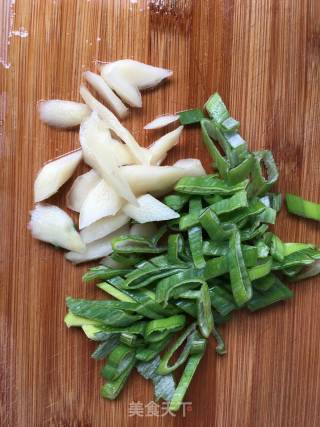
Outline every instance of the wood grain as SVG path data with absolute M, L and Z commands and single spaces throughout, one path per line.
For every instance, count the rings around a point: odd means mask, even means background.
M 2 243 L 1 248 L 0 329 L 0 425 L 25 427 L 44 426 L 186 426 L 201 425 L 221 427 L 315 427 L 320 425 L 320 374 L 319 351 L 320 316 L 320 280 L 312 280 L 294 286 L 296 295 L 292 301 L 257 314 L 238 313 L 223 330 L 229 354 L 222 358 L 216 357 L 212 343 L 187 395 L 187 400 L 192 402 L 192 410 L 185 416 L 129 417 L 129 404 L 133 401 L 149 402 L 153 398 L 150 384 L 133 375 L 120 399 L 114 402 L 103 401 L 99 396 L 101 381 L 99 374 L 100 365 L 89 357 L 94 347 L 79 331 L 64 328 L 65 295 L 94 298 L 99 292 L 80 282 L 85 267 L 75 268 L 65 262 L 61 253 L 46 245 L 32 240 L 26 228 L 32 201 L 33 179 L 43 162 L 78 146 L 78 132 L 61 132 L 42 125 L 35 114 L 38 99 L 51 98 L 79 99 L 78 90 L 83 70 L 96 68 L 97 60 L 108 61 L 127 57 L 170 68 L 174 71 L 173 81 L 143 95 L 143 111 L 132 111 L 125 124 L 143 145 L 151 142 L 159 134 L 143 132 L 142 125 L 161 113 L 172 112 L 202 104 L 213 91 L 218 90 L 226 100 L 233 115 L 241 120 L 242 132 L 254 149 L 265 147 L 273 150 L 281 172 L 279 187 L 319 202 L 320 68 L 320 5 L 318 0 L 170 0 L 139 1 L 135 4 L 125 0 L 16 0 L 13 28 L 25 27 L 29 32 L 28 38 L 11 37 L 8 52 L 11 69 L 1 68 L 1 139 L 0 150 Z M 320 244 L 319 224 L 290 217 L 283 211 L 275 228 L 286 241 L 309 241 Z M 209 162 L 197 130 L 186 130 L 180 145 L 170 155 L 169 162 L 180 157 L 201 157 L 208 166 Z M 54 201 L 64 203 L 64 190 Z

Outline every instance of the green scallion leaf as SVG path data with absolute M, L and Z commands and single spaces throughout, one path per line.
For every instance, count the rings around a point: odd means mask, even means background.
M 184 371 L 177 387 L 172 397 L 169 408 L 171 411 L 175 412 L 179 410 L 183 401 L 185 395 L 193 377 L 201 360 L 203 356 L 203 353 L 199 353 L 191 356 L 190 357 L 185 367 Z
M 216 92 L 208 99 L 204 106 L 207 111 L 209 115 L 215 122 L 220 124 L 222 123 L 230 117 L 229 113 L 220 95 Z
M 197 108 L 189 110 L 186 110 L 178 113 L 179 119 L 181 124 L 184 125 L 188 125 L 198 123 L 204 118 L 204 115 L 201 109 Z
M 239 307 L 242 306 L 251 299 L 252 293 L 252 288 L 251 283 L 248 272 L 246 268 L 241 247 L 241 243 L 240 236 L 239 232 L 234 232 L 230 238 L 228 259 L 230 279 L 232 292 L 236 303 Z
M 315 203 L 304 199 L 298 196 L 291 194 L 286 193 L 286 203 L 288 211 L 293 214 L 309 219 L 314 219 L 312 220 L 320 221 L 320 204 Z

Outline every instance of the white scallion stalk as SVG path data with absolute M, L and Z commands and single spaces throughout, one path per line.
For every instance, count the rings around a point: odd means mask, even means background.
M 184 176 L 195 176 L 204 175 L 205 173 L 200 161 L 194 159 L 189 159 L 181 164 L 183 167 L 180 166 L 180 162 L 178 166 L 155 166 L 133 165 L 124 166 L 120 168 L 120 174 L 129 184 L 135 194 L 140 195 L 148 193 L 158 196 L 166 194 L 171 191 L 178 180 Z
M 136 158 L 133 156 L 127 145 L 122 143 L 122 142 L 112 138 L 110 142 L 110 147 L 112 150 L 118 166 L 128 165 L 132 164 L 136 164 L 137 162 Z
M 86 246 L 86 250 L 81 254 L 72 251 L 65 254 L 65 258 L 75 264 L 77 264 L 97 259 L 104 257 L 112 253 L 112 239 L 120 235 L 128 232 L 128 227 L 124 226 L 108 236 L 90 243 Z
M 31 231 L 34 238 L 47 242 L 59 247 L 79 253 L 84 252 L 85 249 L 85 245 L 80 236 L 80 235 L 76 230 L 73 222 L 69 215 L 57 206 L 45 204 L 37 204 L 31 212 L 31 219 L 29 223 L 29 228 Z
M 130 204 L 126 204 L 122 209 L 125 214 L 133 219 L 139 223 L 145 223 L 150 222 L 163 221 L 172 219 L 179 218 L 179 214 L 149 194 L 142 195 L 138 199 L 139 206 L 134 206 Z
M 94 111 L 81 125 L 80 130 L 80 142 L 86 162 L 99 174 L 101 178 L 114 188 L 118 195 L 131 203 L 136 204 L 136 199 L 127 181 L 123 179 L 119 172 L 119 168 L 110 146 L 112 143 L 110 133 L 103 122 L 102 122 Z
M 172 149 L 179 141 L 180 136 L 183 130 L 183 126 L 181 126 L 176 129 L 164 135 L 153 143 L 149 148 L 149 150 L 151 153 L 151 158 L 150 163 L 153 165 L 158 165 L 166 158 L 168 151 Z
M 182 169 L 186 171 L 184 176 L 201 176 L 206 174 L 205 170 L 202 165 L 201 161 L 198 159 L 188 158 L 190 159 L 181 159 L 176 162 L 175 162 L 173 166 Z
M 90 71 L 85 71 L 83 75 L 85 79 L 95 90 L 120 118 L 124 118 L 128 113 L 128 109 L 122 101 L 112 90 L 103 78 L 99 75 Z
M 85 86 L 82 85 L 80 88 L 80 93 L 82 97 L 88 106 L 91 110 L 97 113 L 101 120 L 103 120 L 106 124 L 123 142 L 127 144 L 134 157 L 136 158 L 138 163 L 149 164 L 150 161 L 147 150 L 144 150 L 138 143 L 131 134 L 120 122 L 117 118 L 111 111 L 98 101 L 94 97 Z
M 34 200 L 36 203 L 44 200 L 50 197 L 57 192 L 62 185 L 71 177 L 82 158 L 82 151 L 78 150 L 62 156 L 45 164 L 37 175 L 34 185 Z
M 86 227 L 104 217 L 117 214 L 123 204 L 123 199 L 121 199 L 116 191 L 109 185 L 105 181 L 101 179 L 98 183 L 89 193 L 85 199 L 80 209 L 79 226 L 81 230 Z
M 117 94 L 124 102 L 132 107 L 138 108 L 142 108 L 142 101 L 141 94 L 138 88 L 120 75 L 116 71 L 111 72 L 107 73 L 103 73 L 102 76 L 105 81 Z
M 171 76 L 173 72 L 170 70 L 153 66 L 137 61 L 129 59 L 125 59 L 103 65 L 101 68 L 101 73 L 102 77 L 112 72 L 115 72 L 124 78 L 133 85 L 137 86 L 141 90 L 154 87 L 158 85 L 161 81 Z
M 80 212 L 82 206 L 86 198 L 90 192 L 98 183 L 101 179 L 97 173 L 92 169 L 86 173 L 79 176 L 75 179 L 70 190 L 69 191 L 66 198 L 66 204 L 68 208 L 76 212 Z
M 112 233 L 123 226 L 129 222 L 129 217 L 122 213 L 118 213 L 117 215 L 105 217 L 95 222 L 81 230 L 80 234 L 83 240 L 86 244 L 102 238 Z
M 144 126 L 144 129 L 148 130 L 159 129 L 167 126 L 172 123 L 176 122 L 179 118 L 179 116 L 177 115 L 164 115 L 156 118 Z
M 40 101 L 38 104 L 38 108 L 40 119 L 42 122 L 54 127 L 63 128 L 72 128 L 80 125 L 83 120 L 90 114 L 90 110 L 86 104 L 80 103 L 72 101 L 53 99 L 55 100 L 50 100 Z

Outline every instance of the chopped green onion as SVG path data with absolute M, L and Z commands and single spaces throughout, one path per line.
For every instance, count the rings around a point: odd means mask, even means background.
M 271 287 L 267 290 L 262 293 L 254 292 L 251 300 L 247 303 L 247 307 L 248 307 L 250 311 L 256 311 L 264 308 L 270 305 L 283 300 L 289 299 L 293 296 L 293 292 L 288 288 L 278 279 L 276 279 L 276 283 Z
M 211 121 L 207 119 L 203 119 L 201 122 L 202 134 L 204 143 L 206 146 L 210 154 L 214 160 L 217 168 L 220 174 L 224 178 L 226 178 L 230 168 L 230 164 L 228 160 L 222 155 L 221 155 L 219 150 L 216 146 L 214 142 L 211 138 L 209 134 L 214 132 L 213 125 Z
M 218 123 L 222 123 L 230 117 L 229 113 L 222 99 L 218 93 L 216 92 L 208 99 L 204 106 L 207 111 L 209 115 L 214 121 Z
M 218 215 L 220 215 L 232 212 L 240 208 L 248 207 L 248 202 L 247 195 L 246 191 L 239 191 L 229 198 L 224 199 L 213 204 L 209 207 Z
M 113 252 L 101 266 L 91 268 L 83 277 L 83 281 L 102 280 L 97 286 L 115 300 L 87 300 L 67 298 L 68 313 L 65 319 L 66 326 L 79 326 L 89 339 L 99 343 L 92 356 L 97 360 L 108 359 L 101 373 L 109 382 L 102 387 L 102 396 L 113 400 L 119 394 L 134 366 L 144 378 L 152 380 L 156 400 L 161 398 L 170 402 L 169 411 L 176 411 L 180 408 L 188 387 L 205 351 L 207 340 L 212 334 L 216 341 L 216 352 L 221 355 L 226 353 L 224 341 L 216 325 L 222 325 L 230 319 L 233 312 L 242 307 L 255 311 L 292 297 L 292 291 L 280 281 L 277 274 L 288 277 L 290 281 L 307 278 L 320 273 L 320 250 L 315 245 L 302 243 L 286 243 L 269 230 L 269 225 L 274 224 L 281 207 L 281 194 L 272 192 L 271 186 L 278 180 L 278 171 L 270 151 L 249 152 L 247 142 L 238 134 L 239 122 L 231 117 L 219 94 L 214 93 L 204 105 L 211 119 L 205 118 L 200 108 L 182 112 L 179 116 L 182 124 L 200 123 L 203 139 L 218 172 L 200 176 L 185 176 L 176 183 L 175 192 L 166 196 L 164 202 L 179 214 L 179 219 L 164 221 L 153 237 L 128 234 L 116 237 L 112 242 Z M 300 197 L 287 194 L 287 204 L 289 212 L 320 221 L 320 205 L 304 200 Z M 185 367 L 177 388 L 171 373 L 184 365 Z
M 101 266 L 91 268 L 84 274 L 82 278 L 84 282 L 88 282 L 94 280 L 107 280 L 111 278 L 129 273 L 131 271 L 128 269 L 116 269 L 101 265 Z
M 208 338 L 214 326 L 214 322 L 212 313 L 211 308 L 211 301 L 208 286 L 206 283 L 201 286 L 198 301 L 198 323 L 200 331 L 203 337 Z
M 273 258 L 278 261 L 280 262 L 284 260 L 285 253 L 284 250 L 284 246 L 281 240 L 278 236 L 274 235 L 273 234 L 271 241 L 270 251 Z
M 243 207 L 239 208 L 234 211 L 220 215 L 220 218 L 223 223 L 236 224 L 238 228 L 242 228 L 253 219 L 258 218 L 260 213 L 264 212 L 266 208 L 257 200 L 251 200 L 248 207 Z
M 99 288 L 108 293 L 108 294 L 121 301 L 127 302 L 131 302 L 135 303 L 136 301 L 132 298 L 122 291 L 116 288 L 109 283 L 104 282 L 97 285 Z
M 295 252 L 297 252 L 306 249 L 315 249 L 315 247 L 313 244 L 299 243 L 283 243 L 284 256 L 286 257 L 287 256 Z
M 262 195 L 266 193 L 277 180 L 279 175 L 272 153 L 268 150 L 253 152 L 255 161 L 254 162 L 252 172 L 252 179 L 249 185 L 248 190 L 250 196 L 257 195 Z M 263 177 L 263 172 L 261 167 L 261 163 L 264 164 L 267 171 L 267 178 Z
M 142 236 L 132 235 L 124 235 L 117 237 L 112 240 L 112 246 L 113 250 L 117 253 L 123 254 L 142 253 L 162 253 L 166 251 L 166 247 L 157 247 L 152 239 L 149 239 Z
M 191 355 L 186 365 L 183 373 L 179 383 L 172 397 L 169 408 L 171 411 L 175 412 L 179 410 L 183 401 L 186 392 L 189 386 L 197 368 L 203 356 L 203 353 L 198 353 L 200 354 Z
M 135 352 L 129 347 L 123 344 L 120 344 L 114 348 L 108 357 L 108 363 L 103 367 L 101 371 L 101 375 L 106 379 L 113 381 L 117 379 L 132 363 L 135 359 Z
M 156 373 L 157 368 L 160 362 L 160 358 L 157 357 L 147 363 L 143 362 L 137 364 L 137 370 L 145 379 L 149 379 L 153 382 L 155 390 L 155 394 L 156 400 L 163 399 L 166 401 L 170 401 L 174 395 L 175 389 L 175 382 L 173 377 L 171 374 L 165 375 L 160 375 Z
M 243 182 L 249 175 L 251 171 L 253 166 L 254 160 L 253 156 L 250 154 L 243 160 L 241 162 L 230 169 L 227 175 L 227 182 L 234 185 L 240 182 Z
M 217 344 L 216 349 L 217 354 L 222 355 L 226 354 L 227 352 L 226 350 L 224 341 L 222 336 L 217 328 L 215 327 L 212 332 L 213 335 L 216 340 Z
M 131 348 L 139 347 L 139 346 L 144 344 L 144 343 L 143 339 L 136 334 L 131 333 L 127 332 L 122 332 L 120 336 L 120 341 L 121 343 L 126 345 Z
M 271 288 L 275 283 L 276 281 L 276 277 L 271 273 L 261 278 L 257 279 L 252 282 L 253 287 L 258 291 L 264 292 Z
M 199 222 L 199 215 L 197 214 L 187 214 L 182 216 L 181 217 L 179 223 L 179 231 L 184 231 L 191 227 L 192 227 L 198 224 Z
M 155 318 L 161 318 L 165 316 L 171 316 L 177 314 L 181 311 L 176 307 L 169 304 L 165 307 L 155 301 L 156 296 L 154 292 L 148 289 L 141 288 L 139 289 L 121 289 L 122 292 L 131 298 L 136 302 L 139 303 L 139 309 L 140 313 L 143 306 L 145 310 L 149 310 L 149 315 L 146 317 Z M 100 284 L 99 287 L 104 290 L 104 284 Z M 116 287 L 118 285 L 112 284 Z M 153 317 L 150 317 L 152 313 Z
M 218 286 L 213 286 L 209 288 L 209 292 L 211 301 L 211 305 L 223 316 L 225 316 L 229 314 L 233 311 L 237 309 L 237 306 L 231 293 L 228 292 L 225 288 Z
M 159 303 L 163 302 L 165 307 L 173 292 L 176 288 L 181 287 L 186 284 L 201 285 L 205 282 L 203 278 L 203 270 L 190 268 L 184 271 L 175 274 L 169 277 L 163 279 L 158 282 L 156 289 L 156 301 Z
M 159 341 L 163 339 L 168 335 L 174 332 L 181 330 L 184 326 L 187 318 L 183 315 L 177 315 L 157 320 L 153 320 L 148 323 L 145 330 L 144 335 L 145 340 L 149 342 L 155 342 Z
M 272 259 L 273 258 L 269 257 L 268 258 L 261 260 L 260 261 L 257 265 L 249 269 L 248 272 L 250 280 L 253 281 L 261 278 L 268 275 L 269 274 L 271 270 L 273 265 Z
M 286 203 L 288 211 L 289 212 L 296 215 L 309 219 L 314 219 L 312 220 L 320 221 L 320 204 L 315 203 L 304 199 L 298 196 L 291 194 L 286 193 Z
M 182 209 L 189 200 L 189 197 L 191 197 L 187 194 L 171 194 L 173 195 L 166 196 L 164 199 L 164 203 L 169 207 L 174 210 L 178 212 Z
M 270 249 L 268 245 L 262 240 L 258 240 L 256 243 L 256 248 L 258 252 L 258 258 L 265 258 L 269 255 Z
M 205 264 L 205 260 L 203 256 L 202 247 L 203 243 L 202 234 L 202 228 L 199 226 L 195 226 L 188 229 L 188 237 L 189 245 L 193 262 L 196 268 L 204 268 Z M 200 198 L 191 198 L 189 204 L 189 214 L 199 214 L 202 209 L 202 204 Z
M 170 264 L 177 265 L 183 262 L 180 257 L 183 251 L 184 245 L 183 239 L 181 235 L 182 234 L 173 234 L 169 236 L 168 241 L 168 261 Z
M 228 132 L 232 132 L 236 131 L 239 127 L 240 126 L 240 122 L 235 119 L 231 117 L 226 118 L 221 124 L 223 131 Z
M 135 364 L 135 359 L 133 359 L 129 365 L 121 374 L 116 380 L 107 382 L 103 387 L 102 386 L 101 393 L 102 397 L 112 400 L 116 399 L 122 390 Z
M 72 313 L 86 318 L 99 321 L 105 325 L 114 326 L 128 326 L 134 322 L 141 319 L 143 316 L 127 313 L 127 311 L 134 311 L 138 308 L 138 304 L 129 302 L 122 302 L 107 300 L 92 300 L 74 299 L 68 296 L 66 300 L 69 309 Z
M 173 335 L 174 334 L 170 334 L 166 336 L 163 339 L 156 342 L 153 342 L 146 346 L 137 350 L 136 354 L 136 358 L 141 361 L 147 362 L 152 360 L 155 357 L 163 350 L 164 350 L 171 340 Z
M 272 270 L 282 270 L 294 267 L 300 267 L 312 264 L 316 260 L 320 260 L 320 253 L 317 249 L 313 249 L 309 248 L 294 252 L 287 256 L 280 262 L 274 262 L 272 266 Z
M 191 195 L 210 195 L 212 194 L 217 195 L 230 196 L 242 190 L 245 190 L 248 184 L 249 180 L 244 180 L 233 185 L 226 182 L 220 179 L 215 175 L 204 175 L 206 176 L 190 177 L 184 177 L 179 180 L 175 187 L 175 190 L 180 193 L 183 193 Z
M 246 241 L 254 239 L 259 237 L 263 235 L 268 229 L 268 225 L 266 224 L 261 224 L 260 226 L 260 221 L 258 221 L 255 223 L 250 227 L 241 231 L 240 233 L 241 237 L 241 241 Z
M 282 203 L 282 197 L 281 193 L 269 193 L 270 203 L 270 207 L 277 211 L 278 213 L 281 209 Z
M 277 212 L 276 210 L 270 207 L 266 207 L 262 213 L 260 213 L 258 217 L 259 219 L 262 223 L 275 224 Z
M 98 326 L 100 325 L 99 321 L 94 320 L 85 318 L 80 316 L 78 316 L 69 311 L 65 317 L 64 320 L 65 323 L 68 328 L 73 327 L 80 327 L 84 325 L 89 325 Z
M 296 278 L 297 280 L 301 280 L 309 278 L 317 275 L 320 274 L 320 261 L 318 260 L 319 261 L 314 261 L 313 264 L 310 265 L 305 268 L 298 274 Z
M 231 132 L 233 133 L 226 134 L 225 136 L 227 140 L 231 147 L 235 149 L 242 145 L 246 147 L 246 143 L 244 139 L 236 132 Z
M 180 112 L 178 114 L 181 125 L 186 125 L 198 123 L 204 118 L 204 115 L 201 109 L 197 108 L 193 109 Z
M 110 255 L 111 260 L 120 264 L 123 268 L 127 268 L 131 267 L 135 265 L 140 261 L 142 260 L 141 256 L 134 254 L 130 254 L 122 255 L 118 253 L 114 252 Z
M 167 262 L 163 265 L 155 265 L 148 263 L 127 274 L 125 279 L 122 285 L 123 288 L 131 289 L 135 289 L 147 286 L 156 281 L 160 279 L 174 274 L 188 267 L 180 263 L 176 265 L 169 265 Z
M 241 243 L 240 236 L 239 232 L 234 232 L 230 238 L 228 259 L 230 279 L 232 292 L 236 303 L 239 307 L 243 305 L 251 299 L 252 293 L 252 288 L 251 283 L 248 272 L 246 268 L 241 247 Z
M 158 367 L 156 372 L 161 375 L 167 375 L 175 370 L 185 362 L 189 355 L 195 336 L 195 324 L 193 323 L 179 336 L 175 342 L 170 348 L 163 356 Z M 184 340 L 186 343 L 182 351 L 173 365 L 169 365 L 170 360 L 179 347 L 183 344 Z
M 112 352 L 114 348 L 118 345 L 119 341 L 119 334 L 112 334 L 110 333 L 107 338 L 103 340 L 103 341 L 90 356 L 96 360 L 101 360 L 106 358 L 110 352 Z

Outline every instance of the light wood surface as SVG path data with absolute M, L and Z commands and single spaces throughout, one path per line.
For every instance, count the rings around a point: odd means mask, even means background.
M 79 99 L 78 90 L 83 70 L 96 70 L 97 60 L 110 61 L 122 58 L 132 58 L 172 69 L 175 75 L 170 82 L 143 95 L 143 109 L 132 111 L 125 124 L 142 144 L 148 144 L 162 132 L 143 132 L 143 125 L 158 115 L 201 105 L 217 89 L 226 101 L 233 115 L 241 120 L 241 131 L 252 149 L 271 148 L 279 165 L 281 176 L 278 189 L 298 193 L 319 203 L 320 123 L 320 2 L 315 0 L 160 0 L 131 2 L 127 0 L 16 0 L 13 30 L 23 27 L 30 33 L 24 38 L 12 35 L 7 53 L 11 68 L 1 67 L 1 120 L 0 169 L 1 202 L 0 373 L 0 425 L 14 427 L 61 426 L 69 427 L 140 426 L 293 427 L 320 426 L 320 366 L 319 357 L 320 311 L 320 280 L 310 280 L 294 286 L 295 299 L 258 314 L 238 313 L 223 330 L 229 354 L 221 358 L 216 356 L 212 342 L 185 398 L 193 404 L 188 416 L 129 417 L 130 401 L 140 401 L 146 404 L 153 399 L 151 385 L 134 374 L 119 399 L 112 403 L 98 397 L 102 380 L 99 374 L 100 364 L 89 357 L 95 346 L 77 330 L 67 330 L 63 323 L 66 295 L 93 298 L 100 293 L 93 286 L 81 284 L 81 276 L 86 267 L 75 267 L 67 263 L 60 252 L 31 238 L 27 228 L 29 211 L 32 207 L 32 188 L 36 172 L 44 162 L 78 146 L 78 133 L 50 129 L 39 122 L 36 112 L 37 100 L 49 98 Z M 320 243 L 319 224 L 290 216 L 284 210 L 276 226 L 277 233 L 285 240 Z M 170 156 L 168 163 L 180 157 L 199 157 L 209 164 L 198 130 L 185 130 L 181 143 Z M 65 190 L 53 199 L 57 204 L 64 204 Z M 8 28 L 4 24 L 6 17 L 2 16 L 2 40 Z M 6 0 L 0 3 L 5 10 Z

